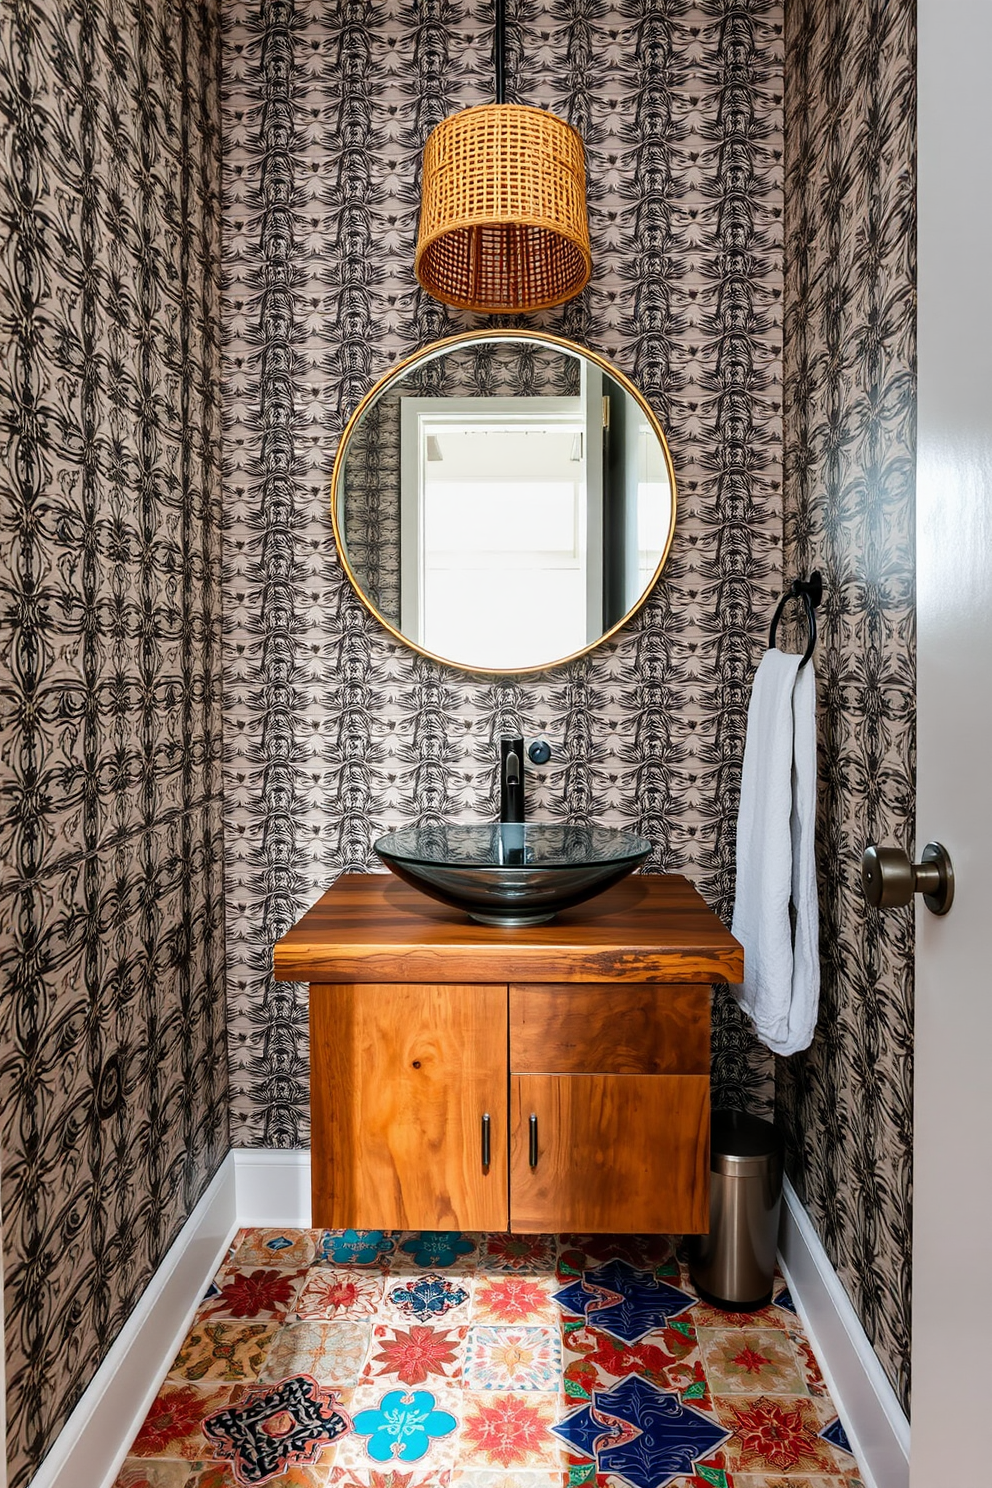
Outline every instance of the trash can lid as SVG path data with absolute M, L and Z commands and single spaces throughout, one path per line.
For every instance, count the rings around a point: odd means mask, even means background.
M 745 1176 L 761 1171 L 773 1157 L 781 1160 L 784 1144 L 781 1134 L 771 1123 L 748 1113 L 734 1110 L 716 1110 L 711 1115 L 711 1167 L 713 1171 L 735 1176 Z

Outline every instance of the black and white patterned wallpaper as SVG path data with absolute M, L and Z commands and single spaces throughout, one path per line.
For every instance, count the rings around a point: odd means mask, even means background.
M 860 888 L 860 856 L 869 841 L 913 847 L 915 802 L 915 10 L 912 0 L 794 0 L 788 9 L 786 81 L 785 500 L 787 566 L 797 573 L 820 567 L 826 588 L 817 661 L 820 713 L 818 857 L 820 886 L 822 987 L 819 1031 L 809 1053 L 777 1062 L 778 1111 L 789 1134 L 789 1170 L 887 1371 L 908 1409 L 910 1354 L 913 960 L 913 911 L 869 911 Z
M 219 400 L 219 32 L 212 4 L 181 0 L 5 0 L 0 9 L 0 579 L 3 613 L 0 641 L 0 1101 L 10 1483 L 24 1488 L 227 1150 L 221 811 Z
M 628 825 L 652 840 L 654 868 L 686 872 L 728 918 L 733 888 L 735 813 L 749 686 L 781 584 L 782 7 L 778 0 L 565 0 L 525 0 L 511 8 L 509 97 L 553 108 L 579 128 L 587 143 L 594 278 L 579 300 L 532 321 L 608 354 L 643 389 L 669 433 L 681 496 L 675 547 L 653 599 L 615 644 L 523 682 L 467 676 L 419 659 L 391 640 L 353 595 L 335 556 L 328 505 L 331 462 L 346 419 L 374 379 L 407 352 L 479 319 L 450 313 L 418 290 L 412 271 L 421 148 L 431 126 L 457 107 L 491 99 L 492 8 L 467 0 L 298 0 L 227 5 L 224 45 L 225 207 L 225 687 L 228 964 L 233 1138 L 240 1145 L 298 1146 L 308 1139 L 307 1009 L 303 990 L 271 980 L 271 946 L 340 871 L 372 869 L 374 837 L 401 822 L 493 816 L 496 740 L 502 731 L 548 735 L 555 758 L 531 794 L 537 816 Z M 770 1061 L 759 1056 L 734 1004 L 720 996 L 713 1033 L 717 1098 L 760 1106 L 770 1100 Z

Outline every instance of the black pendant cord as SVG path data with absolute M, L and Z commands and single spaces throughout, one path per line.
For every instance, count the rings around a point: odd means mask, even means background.
M 506 13 L 505 0 L 495 0 L 494 57 L 496 104 L 505 104 L 506 24 Z

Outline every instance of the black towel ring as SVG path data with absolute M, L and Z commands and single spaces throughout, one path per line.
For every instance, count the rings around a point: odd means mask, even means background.
M 814 571 L 808 580 L 795 579 L 781 598 L 774 613 L 770 628 L 769 639 L 769 648 L 774 648 L 776 643 L 776 629 L 787 602 L 793 598 L 799 598 L 803 602 L 808 628 L 808 643 L 799 666 L 805 666 L 812 656 L 816 644 L 817 634 L 815 611 L 822 599 L 823 590 L 822 577 L 819 571 Z

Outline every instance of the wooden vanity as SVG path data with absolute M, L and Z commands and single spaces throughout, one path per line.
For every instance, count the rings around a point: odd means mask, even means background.
M 743 950 L 684 877 L 641 874 L 545 924 L 516 929 L 484 926 L 420 894 L 391 875 L 343 875 L 274 949 L 275 976 L 310 984 L 313 1224 L 333 1228 L 697 1233 L 708 1229 L 710 986 L 743 979 Z

